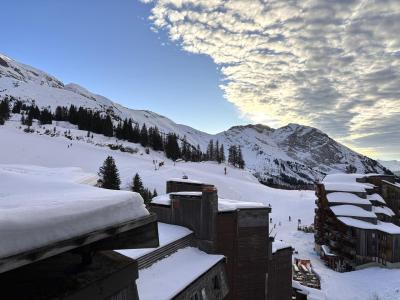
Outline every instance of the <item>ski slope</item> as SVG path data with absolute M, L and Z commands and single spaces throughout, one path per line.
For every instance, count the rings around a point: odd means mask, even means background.
M 219 197 L 244 201 L 261 202 L 272 207 L 272 214 L 271 234 L 276 238 L 292 245 L 298 253 L 294 256 L 311 259 L 315 270 L 321 277 L 322 291 L 311 290 L 310 299 L 343 300 L 356 300 L 382 299 L 391 300 L 400 299 L 400 270 L 392 270 L 377 268 L 372 268 L 346 273 L 338 273 L 326 268 L 313 250 L 314 239 L 312 234 L 307 234 L 297 230 L 297 220 L 301 219 L 303 226 L 313 223 L 315 203 L 315 196 L 312 191 L 282 190 L 270 188 L 261 184 L 257 180 L 249 171 L 236 169 L 227 166 L 227 175 L 224 175 L 224 166 L 211 162 L 194 163 L 190 162 L 173 162 L 165 158 L 164 154 L 150 150 L 150 154 L 146 154 L 144 150 L 139 144 L 123 143 L 127 146 L 138 149 L 138 153 L 132 154 L 111 150 L 105 145 L 109 143 L 116 143 L 115 139 L 94 134 L 94 138 L 87 138 L 86 133 L 78 130 L 71 126 L 66 129 L 67 124 L 57 124 L 42 126 L 34 125 L 36 133 L 26 133 L 20 128 L 19 118 L 15 117 L 0 128 L 0 164 L 16 164 L 35 165 L 54 168 L 67 167 L 78 167 L 89 173 L 96 173 L 107 156 L 113 155 L 120 173 L 122 182 L 121 187 L 127 189 L 134 175 L 137 171 L 142 178 L 145 187 L 157 190 L 158 194 L 165 194 L 165 182 L 169 179 L 186 175 L 191 179 L 213 184 L 218 188 Z M 54 137 L 44 134 L 46 128 L 53 132 L 55 127 L 59 135 Z M 62 135 L 67 129 L 71 131 L 72 141 Z M 158 168 L 152 163 L 164 161 L 164 167 Z

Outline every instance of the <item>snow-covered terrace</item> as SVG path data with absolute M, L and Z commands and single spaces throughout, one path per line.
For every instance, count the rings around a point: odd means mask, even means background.
M 357 206 L 351 205 L 336 205 L 338 206 L 334 206 L 330 207 L 331 211 L 337 216 L 361 217 L 368 218 L 377 218 L 376 214 L 374 212 L 365 210 Z
M 373 206 L 372 209 L 373 212 L 377 214 L 377 213 L 380 214 L 384 214 L 391 217 L 395 215 L 395 214 L 390 208 L 386 207 Z
M 371 205 L 370 201 L 369 201 L 354 194 L 343 192 L 335 192 L 327 194 L 327 198 L 328 202 L 333 203 L 345 203 L 352 204 L 367 205 Z
M 385 200 L 382 197 L 382 196 L 376 193 L 375 193 L 371 195 L 367 195 L 367 200 L 372 201 L 376 201 L 381 203 L 386 204 Z
M 233 211 L 237 209 L 246 208 L 263 208 L 267 206 L 262 203 L 242 201 L 222 198 L 218 198 L 218 211 L 222 212 L 227 211 Z M 180 195 L 200 197 L 202 196 L 202 192 L 175 192 L 173 193 L 160 195 L 152 199 L 151 203 L 160 205 L 164 205 L 168 206 L 172 204 L 171 203 L 170 195 Z
M 390 234 L 400 234 L 400 227 L 392 223 L 378 221 L 377 224 L 374 224 L 356 219 L 349 217 L 338 217 L 339 220 L 343 223 L 349 226 L 357 228 L 373 230 L 377 230 Z
M 96 176 L 85 173 L 80 168 L 49 168 L 21 165 L 0 165 L 0 259 L 4 259 L 21 253 L 77 237 L 149 215 L 143 203 L 143 199 L 138 194 L 126 191 L 115 191 L 97 188 L 81 182 L 96 182 Z
M 324 178 L 322 182 L 324 184 L 326 192 L 327 191 L 350 192 L 364 193 L 367 189 L 372 189 L 376 186 L 372 185 L 374 184 L 357 182 L 357 178 L 358 179 L 379 174 L 329 174 Z

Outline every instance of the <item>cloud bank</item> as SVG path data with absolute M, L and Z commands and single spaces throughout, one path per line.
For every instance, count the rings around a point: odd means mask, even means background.
M 220 68 L 222 76 L 221 85 L 225 98 L 239 108 L 243 115 L 255 122 L 260 122 L 275 127 L 294 122 L 317 127 L 348 145 L 369 155 L 400 159 L 400 0 L 363 1 L 357 0 L 318 1 L 314 0 L 272 0 L 268 1 L 250 0 L 143 0 L 153 6 L 150 18 L 155 29 L 165 30 L 172 41 L 178 43 L 186 52 L 209 55 Z

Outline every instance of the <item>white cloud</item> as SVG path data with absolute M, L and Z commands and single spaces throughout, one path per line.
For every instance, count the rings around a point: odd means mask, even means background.
M 400 122 L 396 122 L 400 114 L 400 0 L 373 1 L 349 0 L 328 1 L 306 0 L 272 0 L 266 1 L 250 0 L 154 0 L 150 19 L 158 29 L 166 30 L 172 40 L 179 43 L 185 51 L 208 55 L 219 66 L 224 80 L 221 86 L 226 99 L 238 107 L 243 114 L 254 121 L 276 126 L 294 122 L 315 126 L 359 149 L 379 148 L 379 153 L 395 153 L 400 158 L 400 145 L 396 144 L 381 148 L 379 137 L 386 141 L 388 132 L 400 132 Z M 374 138 L 367 138 L 365 133 L 374 134 Z

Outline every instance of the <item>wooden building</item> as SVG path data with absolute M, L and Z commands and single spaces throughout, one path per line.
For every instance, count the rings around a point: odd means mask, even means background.
M 394 181 L 383 180 L 381 185 L 382 195 L 386 202 L 389 207 L 393 210 L 397 217 L 396 224 L 400 225 L 400 184 L 398 183 L 392 182 Z
M 154 198 L 150 206 L 150 210 L 158 215 L 160 221 L 162 222 L 184 226 L 194 231 L 195 245 L 200 249 L 211 254 L 223 254 L 227 259 L 226 268 L 228 277 L 229 289 L 228 299 L 290 299 L 291 291 L 291 283 L 284 287 L 268 292 L 268 280 L 274 278 L 276 273 L 269 273 L 268 268 L 271 255 L 268 236 L 269 218 L 270 208 L 257 203 L 229 200 L 218 198 L 217 189 L 212 185 L 181 179 L 167 181 L 167 194 Z M 286 277 L 291 278 L 291 262 L 284 262 L 288 264 Z
M 400 227 L 395 225 L 397 217 L 392 209 L 395 207 L 389 195 L 389 187 L 397 185 L 388 181 L 392 177 L 385 175 L 378 175 L 342 174 L 340 175 L 328 175 L 323 182 L 316 185 L 317 205 L 314 223 L 315 227 L 315 247 L 317 251 L 328 266 L 338 271 L 348 271 L 372 265 L 378 265 L 390 267 L 400 267 Z

